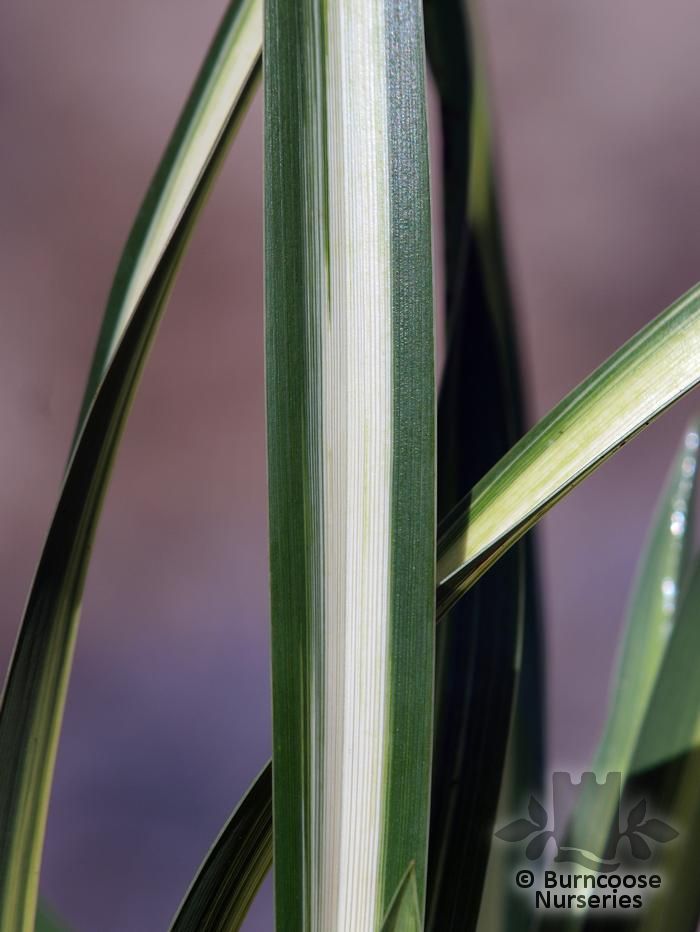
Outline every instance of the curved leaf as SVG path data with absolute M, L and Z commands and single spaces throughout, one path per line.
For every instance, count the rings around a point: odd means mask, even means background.
M 259 77 L 257 65 L 250 74 L 246 68 L 243 87 L 227 112 L 221 130 L 198 175 L 190 179 L 194 187 L 172 230 L 165 237 L 164 251 L 149 274 L 132 314 L 121 322 L 127 326 L 115 351 L 106 352 L 102 365 L 109 365 L 83 420 L 62 487 L 60 498 L 35 576 L 5 686 L 0 717 L 0 927 L 4 930 L 31 930 L 34 924 L 39 870 L 51 781 L 91 547 L 117 446 L 150 344 L 153 338 L 183 252 L 199 212 Z
M 628 609 L 623 642 L 617 673 L 611 691 L 611 707 L 593 769 L 600 776 L 611 771 L 627 772 L 639 732 L 676 617 L 693 547 L 693 524 L 700 446 L 700 425 L 694 420 L 687 427 L 658 504 L 644 553 L 640 561 Z
M 629 368 L 648 368 L 653 365 L 654 355 L 649 356 L 649 338 L 656 336 L 661 342 L 659 357 L 664 358 L 670 345 L 678 348 L 676 342 L 679 334 L 689 333 L 690 339 L 686 349 L 691 355 L 697 352 L 699 319 L 700 289 L 696 288 L 639 335 L 608 363 L 595 373 L 582 388 L 577 390 L 526 436 L 516 449 L 532 444 L 536 455 L 524 458 L 520 468 L 527 470 L 550 467 L 546 441 L 557 436 L 557 414 L 580 410 L 580 394 L 585 393 L 587 384 L 593 390 L 599 390 L 611 368 L 616 371 L 617 378 L 623 380 Z M 603 455 L 592 455 L 601 447 L 592 438 L 587 449 L 591 458 L 584 477 L 620 446 L 627 436 L 635 433 L 645 425 L 646 419 L 659 414 L 670 402 L 666 401 L 668 394 L 650 401 L 646 398 L 628 400 L 620 418 L 624 427 L 621 439 L 611 447 L 603 446 L 610 451 Z M 503 552 L 503 544 L 495 549 L 493 557 L 489 552 L 480 563 L 478 557 L 468 563 L 469 572 L 466 578 L 456 582 L 454 577 L 444 579 L 442 583 L 443 594 L 442 601 L 443 610 L 459 598 L 481 573 Z M 499 492 L 501 485 L 499 481 L 501 474 L 517 476 L 518 471 L 512 464 L 510 453 L 479 485 L 481 496 L 474 496 L 474 502 L 482 500 L 479 507 L 486 510 L 490 508 L 500 509 L 500 494 L 493 494 L 484 502 L 483 498 L 487 492 Z M 691 719 L 699 707 L 690 702 L 682 706 L 684 712 L 682 721 L 677 717 L 673 728 L 663 727 L 659 732 L 669 740 L 680 732 L 680 737 L 674 740 L 669 756 L 676 750 L 680 753 L 687 745 L 688 735 L 692 736 Z M 696 383 L 699 377 L 686 358 L 678 362 L 682 373 L 674 385 L 673 400 Z M 535 521 L 572 486 L 568 485 L 552 500 L 546 500 L 546 507 L 535 506 L 533 497 L 522 506 L 529 511 L 531 520 Z M 664 679 L 664 690 L 680 688 L 679 699 L 683 695 L 683 681 L 676 682 L 669 674 Z M 656 756 L 651 732 L 645 739 L 646 755 Z M 700 605 L 700 584 L 696 584 L 695 596 L 689 594 L 689 605 Z M 522 529 L 512 527 L 505 537 L 506 547 Z M 438 552 L 445 552 L 449 545 L 449 539 L 438 539 Z M 690 647 L 686 655 L 692 664 L 699 653 Z M 679 662 L 678 649 L 674 649 L 674 665 Z M 676 709 L 675 703 L 668 701 L 668 709 Z M 674 630 L 672 643 L 680 636 Z M 555 464 L 559 460 L 553 452 L 551 456 Z M 637 766 L 642 766 L 644 759 L 643 754 Z M 583 428 L 579 421 L 575 416 L 574 423 Z M 519 465 L 520 457 L 516 457 L 515 465 Z M 583 411 L 591 410 L 587 405 Z M 469 512 L 467 503 L 464 508 Z
M 226 825 L 200 869 L 171 926 L 172 932 L 234 932 L 240 928 L 254 897 L 272 862 L 272 781 L 271 766 L 269 762 L 253 783 Z
M 122 253 L 108 299 L 84 395 L 75 438 L 76 442 L 95 394 L 141 295 L 160 262 L 167 245 L 200 183 L 210 161 L 214 158 L 238 113 L 248 105 L 251 87 L 259 73 L 262 37 L 262 0 L 233 0 L 229 4 L 139 211 Z
M 692 531 L 699 446 L 698 424 L 694 421 L 687 428 L 671 468 L 656 510 L 645 549 L 638 566 L 634 588 L 630 599 L 618 669 L 610 694 L 610 705 L 604 732 L 591 769 L 603 781 L 608 773 L 619 772 L 626 778 L 629 774 L 635 747 L 654 688 L 680 604 L 677 594 L 681 590 L 693 547 Z M 597 832 L 599 846 L 604 846 L 608 838 L 619 830 L 615 797 L 597 793 L 595 784 L 587 783 L 582 787 L 567 835 L 567 846 L 579 847 L 591 845 L 592 832 Z M 573 928 L 584 925 L 585 912 L 572 917 L 569 925 Z M 631 827 L 641 821 L 645 814 L 640 810 L 630 812 Z
M 664 835 L 653 851 L 654 869 L 665 878 L 662 887 L 643 912 L 636 926 L 638 932 L 652 932 L 657 929 L 695 930 L 700 916 L 700 888 L 697 882 L 696 852 L 700 846 L 700 679 L 698 672 L 700 649 L 700 560 L 696 560 L 690 582 L 682 599 L 635 748 L 626 794 L 631 799 L 645 798 L 650 812 L 660 816 L 638 826 L 637 831 L 655 840 L 657 835 Z M 663 833 L 662 824 L 671 830 Z
M 628 342 L 535 426 L 478 484 L 440 525 L 438 548 L 438 578 L 437 609 L 440 616 L 562 497 L 684 394 L 700 382 L 700 286 L 694 287 Z

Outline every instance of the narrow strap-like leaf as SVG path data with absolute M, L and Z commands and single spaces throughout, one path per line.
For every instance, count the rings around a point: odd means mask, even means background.
M 461 0 L 430 0 L 426 5 L 426 39 L 430 63 L 440 93 L 446 252 L 447 355 L 438 408 L 438 516 L 443 517 L 515 442 L 523 427 L 509 290 L 498 224 L 484 96 Z M 526 609 L 533 605 L 523 597 L 528 540 L 508 554 L 451 611 L 437 630 L 436 697 L 428 883 L 427 928 L 438 930 L 472 930 L 478 917 L 511 720 Z M 531 716 L 535 711 L 531 700 L 527 710 Z M 505 894 L 498 890 L 499 908 Z
M 91 404 L 69 463 L 58 504 L 33 583 L 7 679 L 0 711 L 0 927 L 4 932 L 33 930 L 39 871 L 51 782 L 91 546 L 118 442 L 142 368 L 188 238 L 243 111 L 257 83 L 258 69 L 251 73 L 201 175 L 192 181 L 196 185 L 144 289 Z
M 259 72 L 262 36 L 262 0 L 231 0 L 136 218 L 121 256 L 108 299 L 85 391 L 76 433 L 76 441 L 96 391 L 144 289 L 155 270 L 172 235 L 210 162 L 237 113 L 246 107 L 250 98 L 249 86 Z
M 681 590 L 685 582 L 692 555 L 695 499 L 700 438 L 700 425 L 694 420 L 687 428 L 664 488 L 637 573 L 628 609 L 623 642 L 616 675 L 611 692 L 613 703 L 594 769 L 601 773 L 611 770 L 627 771 L 636 742 L 678 612 Z
M 293 930 L 376 930 L 409 862 L 414 860 L 421 908 L 424 900 L 430 777 L 434 620 L 434 391 L 429 200 L 422 19 L 419 0 L 269 0 L 265 34 L 266 342 L 272 637 L 274 826 L 277 928 Z
M 172 932 L 235 932 L 241 925 L 256 893 L 272 863 L 272 784 L 271 765 L 268 763 L 244 796 L 203 863 L 172 924 Z
M 693 288 L 629 341 L 524 436 L 441 524 L 438 545 L 438 615 L 442 615 L 484 572 L 550 508 L 610 456 L 700 381 L 700 286 Z
M 659 413 L 663 408 L 658 408 L 658 400 L 654 403 L 647 402 L 640 414 L 638 407 L 633 408 L 637 418 L 642 420 L 630 419 L 629 408 L 623 408 L 620 413 L 625 428 L 619 435 L 620 440 L 624 440 L 629 435 L 636 432 L 640 427 L 644 426 L 645 418 Z M 653 734 L 654 730 L 645 722 L 643 733 L 645 737 L 643 744 L 639 744 L 636 754 L 636 760 L 635 769 L 646 768 L 653 766 L 654 760 L 659 758 L 660 751 L 654 751 Z M 669 314 L 673 315 L 679 309 L 685 312 L 686 319 L 684 324 L 697 328 L 698 308 L 697 290 L 691 294 L 694 302 L 689 304 L 690 298 L 688 297 L 672 307 L 666 314 L 661 316 L 660 321 L 665 323 Z M 700 604 L 700 569 L 696 574 L 696 580 L 694 586 L 695 597 L 690 592 L 686 600 L 688 608 L 683 610 L 691 616 L 691 609 Z M 473 566 L 464 586 L 460 586 L 452 598 L 451 592 L 447 601 L 454 604 L 474 581 L 479 577 L 479 571 Z M 689 723 L 688 716 L 693 716 L 697 708 L 700 708 L 700 704 L 695 705 L 690 701 L 683 706 L 685 723 L 682 727 L 686 734 L 693 734 L 694 721 Z M 679 679 L 676 685 L 671 672 L 665 674 L 664 689 L 668 691 L 677 688 L 679 700 L 685 695 L 683 681 Z M 697 376 L 685 374 L 678 383 L 676 397 L 691 387 L 697 380 Z M 543 444 L 548 432 L 541 430 L 541 425 L 537 425 L 524 439 L 526 443 L 531 435 L 538 437 Z M 643 331 L 628 344 L 627 349 L 633 351 L 649 332 Z M 598 380 L 603 377 L 606 367 L 620 359 L 618 354 L 612 361 L 601 368 L 591 379 Z M 682 748 L 687 745 L 687 740 L 685 745 L 681 739 L 677 737 L 673 752 L 679 756 L 683 754 Z M 486 507 L 498 508 L 500 500 L 496 496 Z M 689 649 L 687 654 L 693 664 L 699 654 Z M 593 458 L 591 468 L 595 468 L 605 457 Z M 495 485 L 495 477 L 502 466 L 499 462 L 493 471 L 495 475 L 490 479 Z M 438 549 L 446 549 L 446 541 L 438 540 Z M 675 727 L 668 732 L 669 739 L 676 735 L 677 729 Z M 672 642 L 678 641 L 680 635 L 674 630 Z M 664 734 L 664 728 L 659 725 L 657 737 Z M 628 357 L 634 365 L 635 355 L 632 351 Z M 544 512 L 535 510 L 535 521 Z M 565 408 L 572 401 L 571 397 L 562 403 Z M 689 346 L 689 351 L 694 351 L 692 342 Z M 618 361 L 616 365 L 624 367 L 624 363 Z M 613 451 L 619 447 L 619 443 L 613 445 Z M 676 647 L 675 654 L 681 653 L 680 648 Z M 545 419 L 545 423 L 552 420 L 552 415 L 547 419 Z M 695 631 L 700 630 L 697 625 L 691 630 Z M 688 638 L 690 632 L 685 632 L 684 638 Z M 664 670 L 667 666 L 668 661 L 664 660 Z M 502 551 L 498 550 L 495 560 Z M 449 582 L 444 583 L 448 588 L 449 593 Z M 700 735 L 700 725 L 697 731 Z M 670 751 L 668 756 L 674 756 Z M 679 326 L 677 319 L 674 323 Z M 691 447 L 694 441 L 690 440 Z M 666 339 L 671 338 L 666 334 Z M 555 431 L 552 436 L 557 436 Z M 483 559 L 488 559 L 489 554 Z M 658 692 L 659 685 L 655 688 Z M 541 456 L 546 458 L 545 453 Z M 590 468 L 585 474 L 591 471 Z M 647 366 L 649 364 L 647 356 Z M 673 666 L 668 669 L 672 670 Z
M 381 932 L 422 932 L 423 926 L 416 882 L 415 864 L 411 863 L 405 873 L 391 902 L 381 926 Z
M 507 414 L 511 443 L 523 435 L 526 424 L 522 369 L 518 347 L 517 328 L 510 286 L 497 192 L 496 161 L 491 133 L 484 65 L 476 54 L 474 98 L 471 138 L 471 172 L 469 182 L 469 220 L 474 232 L 476 250 L 482 269 L 483 288 L 491 314 L 492 324 L 497 335 L 500 360 L 499 370 L 509 402 Z M 536 541 L 535 535 L 528 535 L 523 543 L 521 558 L 524 564 L 520 596 L 523 600 L 522 621 L 519 634 L 518 678 L 513 721 L 510 734 L 500 804 L 508 807 L 521 802 L 508 796 L 512 791 L 518 796 L 523 786 L 534 791 L 542 786 L 545 751 L 545 716 L 543 639 Z M 516 895 L 507 905 L 510 915 L 519 910 L 523 900 Z M 467 0 L 460 0 L 467 10 L 474 6 Z
M 694 932 L 700 919 L 700 886 L 697 879 L 697 851 L 700 844 L 700 678 L 697 673 L 700 649 L 700 561 L 696 561 L 692 577 L 674 624 L 635 748 L 631 767 L 632 775 L 625 788 L 622 824 L 624 830 L 627 814 L 640 799 L 645 801 L 644 818 L 651 823 L 645 833 L 645 821 L 631 820 L 636 836 L 653 852 L 653 872 L 663 876 L 662 886 L 653 897 L 645 898 L 645 907 L 635 921 L 635 932 L 655 932 L 661 928 L 681 932 Z M 638 843 L 635 847 L 639 855 L 642 847 Z
M 693 423 L 686 431 L 657 508 L 644 553 L 640 561 L 626 619 L 624 638 L 604 732 L 592 768 L 601 781 L 611 772 L 619 772 L 628 777 L 640 732 L 664 657 L 680 604 L 679 595 L 687 570 L 693 544 L 692 527 L 700 437 L 697 424 Z M 593 784 L 585 784 L 573 815 L 567 847 L 582 847 L 575 843 L 580 830 L 590 841 L 592 831 L 599 830 L 602 849 L 617 817 L 612 798 L 596 792 Z
M 602 783 L 609 773 L 621 772 L 624 780 L 630 778 L 633 758 L 667 648 L 681 605 L 679 594 L 686 576 L 693 546 L 693 516 L 697 475 L 699 441 L 698 426 L 694 421 L 686 430 L 658 503 L 639 565 L 627 612 L 622 646 L 613 683 L 605 728 L 591 769 Z M 565 847 L 604 851 L 607 841 L 617 833 L 619 816 L 616 797 L 596 791 L 596 784 L 584 781 L 567 832 Z M 556 928 L 573 932 L 591 923 L 592 912 L 574 911 L 556 923 L 544 920 L 537 926 L 543 929 Z

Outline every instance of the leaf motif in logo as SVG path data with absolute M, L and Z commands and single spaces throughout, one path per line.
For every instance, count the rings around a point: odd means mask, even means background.
M 650 857 L 651 853 L 650 847 L 642 837 L 636 832 L 629 832 L 628 836 L 633 857 L 640 860 L 646 860 Z
M 652 818 L 638 826 L 637 831 L 658 842 L 662 843 L 666 843 L 678 837 L 678 832 L 666 823 L 656 818 Z
M 525 819 L 518 819 L 495 832 L 496 837 L 509 842 L 517 842 L 524 839 L 537 830 L 538 826 Z
M 548 820 L 548 814 L 542 805 L 531 795 L 529 800 L 528 811 L 529 815 L 532 820 L 539 828 L 544 829 Z
M 545 831 L 536 835 L 528 844 L 526 850 L 526 857 L 530 860 L 537 860 L 542 854 L 550 838 L 554 837 L 554 833 L 550 831 Z
M 628 828 L 631 829 L 635 828 L 640 825 L 644 818 L 646 811 L 646 801 L 642 798 L 630 811 L 627 818 Z

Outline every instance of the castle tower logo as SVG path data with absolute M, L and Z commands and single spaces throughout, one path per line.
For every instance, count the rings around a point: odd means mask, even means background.
M 627 850 L 633 859 L 643 861 L 652 857 L 652 843 L 667 843 L 679 836 L 676 830 L 658 818 L 647 818 L 647 802 L 642 798 L 626 812 L 625 827 L 621 829 L 622 819 L 622 775 L 618 772 L 608 773 L 605 781 L 599 782 L 593 772 L 583 772 L 580 782 L 574 782 L 568 772 L 555 772 L 552 776 L 553 819 L 551 827 L 548 813 L 534 796 L 529 797 L 528 818 L 517 819 L 495 832 L 496 837 L 509 843 L 519 843 L 529 839 L 524 853 L 529 860 L 539 860 L 551 840 L 556 846 L 555 862 L 574 863 L 597 872 L 614 872 L 621 866 L 619 858 L 626 840 Z M 573 817 L 567 818 L 567 813 L 574 813 Z

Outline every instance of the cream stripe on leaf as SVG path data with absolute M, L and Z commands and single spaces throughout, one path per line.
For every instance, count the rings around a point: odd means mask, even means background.
M 445 612 L 525 531 L 582 479 L 597 468 L 624 443 L 700 380 L 700 286 L 694 288 L 637 335 L 561 402 L 502 459 L 452 513 L 449 523 L 438 536 L 438 552 L 445 554 L 460 541 L 466 559 L 457 572 L 447 572 L 448 563 L 438 561 L 438 622 Z M 297 855 L 310 847 L 301 834 L 280 838 L 279 825 L 300 826 L 305 822 L 304 808 L 290 809 L 293 796 L 290 787 L 304 787 L 309 769 L 302 767 L 299 749 L 306 739 L 303 724 L 297 714 L 305 708 L 297 680 L 289 679 L 284 682 L 291 695 L 289 702 L 275 700 L 275 721 L 287 715 L 296 725 L 295 741 L 284 742 L 277 727 L 273 736 L 277 764 L 283 754 L 285 766 L 291 757 L 297 767 L 278 784 L 275 817 L 279 856 L 290 850 Z M 277 508 L 279 497 L 272 497 L 277 520 L 271 522 L 273 554 L 273 596 L 281 605 L 284 595 L 298 608 L 304 605 L 306 586 L 279 562 L 285 513 Z M 303 927 L 294 924 L 308 904 L 303 895 L 304 886 L 303 861 L 286 871 L 278 861 L 276 879 L 279 900 L 289 912 L 277 918 L 283 928 Z M 276 671 L 287 665 L 287 674 L 305 668 L 306 655 L 300 645 L 307 643 L 300 617 L 290 612 L 287 617 L 289 636 L 284 640 L 285 627 L 276 628 L 274 645 Z M 535 491 L 521 502 L 522 510 L 507 521 L 498 520 L 510 483 L 535 472 L 550 476 L 544 500 L 536 482 L 528 483 Z M 569 430 L 577 431 L 586 468 L 576 474 L 561 458 L 556 440 Z M 469 543 L 470 521 L 481 512 L 491 517 L 499 532 L 484 543 Z M 301 474 L 284 473 L 284 459 L 271 472 L 271 493 L 299 490 Z M 620 390 L 641 372 L 664 379 L 664 391 L 636 394 Z M 302 459 L 297 437 L 290 432 L 282 435 L 290 461 Z M 307 555 L 287 541 L 287 549 L 297 569 L 306 567 Z M 292 510 L 294 499 L 288 500 L 288 514 L 298 515 L 306 535 L 306 503 L 299 495 L 297 512 Z M 280 327 L 291 334 L 302 332 L 298 316 L 279 319 Z M 268 368 L 268 382 L 272 386 L 280 377 L 278 362 Z M 282 392 L 270 410 L 271 422 L 286 398 Z M 606 430 L 604 436 L 586 429 L 588 418 Z M 277 359 L 286 363 L 284 341 L 277 343 Z M 666 371 L 665 362 L 672 347 L 677 364 Z M 260 857 L 270 844 L 267 834 L 259 839 Z M 420 714 L 420 703 L 407 698 L 416 715 Z M 293 402 L 287 406 L 287 413 L 300 412 Z M 607 409 L 607 420 L 601 424 L 597 417 Z M 271 446 L 283 450 L 270 434 Z M 406 761 L 406 777 L 410 776 L 410 763 Z
M 587 405 L 594 404 L 594 411 L 607 399 L 612 406 L 608 414 L 619 417 L 620 430 L 612 451 L 656 416 L 676 398 L 692 388 L 700 377 L 697 348 L 697 336 L 700 329 L 700 285 L 668 309 L 595 372 L 566 398 L 516 446 L 513 453 L 529 450 L 529 457 L 519 456 L 513 466 L 511 453 L 502 459 L 480 485 L 481 496 L 474 495 L 453 513 L 450 530 L 454 531 L 459 516 L 463 527 L 468 529 L 471 515 L 481 508 L 497 511 L 501 508 L 500 477 L 502 471 L 513 469 L 514 477 L 530 470 L 550 471 L 558 454 L 556 444 L 552 443 L 569 424 L 576 424 L 586 446 L 588 465 L 585 476 L 601 464 L 609 453 L 596 435 L 584 433 Z M 443 580 L 441 606 L 457 601 L 487 567 L 515 540 L 523 529 L 519 522 L 506 527 L 502 539 L 495 538 L 474 557 L 465 546 L 470 561 L 463 568 L 469 572 L 465 581 L 455 574 Z M 687 336 L 686 351 L 671 374 L 672 381 L 661 396 L 656 394 L 619 396 L 616 392 L 639 366 L 651 373 L 658 372 L 658 361 L 665 359 L 669 346 L 675 344 L 679 332 Z M 562 467 L 556 487 L 556 497 L 543 503 L 538 496 L 523 502 L 533 523 L 573 486 L 570 471 Z M 271 838 L 266 830 L 260 833 L 255 850 L 256 863 L 271 859 Z M 646 728 L 645 736 L 653 734 L 674 737 L 674 730 L 666 725 L 655 730 Z M 635 760 L 636 770 L 651 766 L 638 749 Z M 687 700 L 683 693 L 684 681 L 676 676 L 668 676 L 668 681 L 677 684 L 680 698 Z M 692 430 L 686 439 L 688 455 L 694 457 L 695 438 Z M 450 536 L 439 536 L 438 549 L 444 552 L 449 548 Z M 263 792 L 258 794 L 261 812 L 268 805 L 268 797 Z M 683 650 L 682 654 L 691 658 L 695 655 L 692 650 Z M 483 501 L 484 489 L 492 491 L 487 501 Z M 685 626 L 683 636 L 698 627 Z M 679 493 L 679 500 L 691 492 L 686 489 Z M 663 755 L 657 753 L 651 764 L 656 764 Z M 688 595 L 686 608 L 695 603 Z M 686 701 L 684 707 L 694 710 L 693 704 Z M 663 703 L 657 703 L 656 710 L 667 708 Z M 693 736 L 694 719 L 688 732 Z M 672 530 L 677 517 L 672 516 L 671 524 Z M 681 465 L 690 472 L 693 467 Z M 284 817 L 284 810 L 276 818 Z M 678 636 L 672 632 L 672 640 Z
M 430 236 L 421 18 L 417 2 L 271 1 L 266 12 L 266 225 L 267 356 L 272 615 L 275 851 L 278 929 L 377 929 L 407 867 L 414 860 L 422 904 L 428 822 L 434 609 L 434 407 Z
M 694 287 L 630 340 L 549 413 L 498 462 L 441 524 L 438 546 L 438 614 L 444 613 L 484 572 L 550 508 L 600 464 L 700 381 L 700 285 Z

